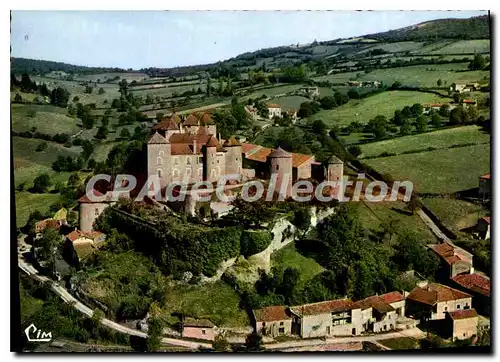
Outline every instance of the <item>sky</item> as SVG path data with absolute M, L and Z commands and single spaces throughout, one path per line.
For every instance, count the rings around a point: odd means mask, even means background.
M 207 64 L 228 59 L 242 53 L 270 47 L 358 36 L 395 29 L 434 19 L 447 18 L 464 18 L 488 14 L 484 11 L 13 11 L 11 25 L 11 56 L 56 61 L 79 65 L 115 67 L 139 69 L 149 67 L 163 68 L 187 65 Z

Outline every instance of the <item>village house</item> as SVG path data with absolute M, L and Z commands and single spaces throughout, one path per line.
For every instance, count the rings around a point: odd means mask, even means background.
M 477 221 L 476 230 L 478 234 L 478 236 L 482 239 L 489 239 L 490 237 L 490 230 L 491 218 L 492 217 L 488 216 L 487 217 L 483 217 Z
M 320 94 L 319 89 L 319 88 L 315 86 L 310 86 L 312 87 L 303 87 L 299 88 L 298 93 L 306 95 L 308 97 L 314 98 L 315 97 L 319 97 Z
M 347 86 L 356 87 L 361 87 L 363 86 L 363 82 L 359 81 L 348 81 L 347 84 Z
M 363 331 L 368 331 L 376 333 L 383 332 L 395 329 L 398 316 L 395 309 L 380 296 L 371 296 L 362 300 L 355 302 L 355 305 L 361 309 L 361 316 L 363 327 Z
M 480 87 L 481 86 L 477 83 L 456 83 L 450 87 L 450 89 L 451 91 L 461 93 L 475 91 L 479 89 Z
M 294 317 L 292 326 L 292 330 L 298 332 L 297 334 L 303 338 L 308 338 L 330 336 L 339 336 L 360 335 L 363 331 L 363 322 L 361 308 L 349 299 L 340 299 L 290 307 L 289 310 Z
M 52 228 L 58 230 L 64 225 L 68 225 L 66 219 L 57 219 L 49 218 L 40 221 L 35 224 L 35 239 L 41 238 L 40 237 L 44 230 L 48 228 Z
M 97 231 L 91 231 L 85 232 L 76 229 L 65 236 L 64 245 L 64 253 L 65 259 L 69 261 L 73 265 L 79 265 L 80 261 L 96 251 L 95 250 L 104 242 L 106 236 L 104 233 Z
M 490 296 L 490 279 L 482 274 L 473 273 L 475 274 L 465 274 L 454 276 L 451 280 L 453 284 L 456 288 L 465 292 L 472 295 L 472 301 L 476 310 L 480 313 L 486 315 L 490 315 L 490 307 L 491 303 Z
M 385 294 L 380 295 L 379 297 L 383 299 L 384 302 L 388 304 L 396 310 L 396 314 L 400 317 L 404 317 L 405 315 L 405 299 L 404 295 L 397 291 L 393 291 Z
M 477 104 L 476 100 L 470 99 L 466 99 L 462 100 L 462 107 L 465 109 L 467 109 L 473 106 L 476 106 Z
M 441 269 L 445 275 L 445 278 L 453 277 L 459 274 L 469 274 L 474 272 L 473 263 L 472 261 L 473 255 L 461 248 L 460 248 L 453 244 L 448 242 L 444 242 L 440 244 L 431 244 L 427 246 L 438 255 L 441 261 Z
M 213 341 L 215 338 L 214 327 L 213 323 L 206 319 L 197 319 L 186 317 L 183 323 L 182 332 L 182 337 L 186 338 L 190 338 Z
M 96 197 L 101 197 L 106 196 L 101 200 L 97 201 L 88 197 L 87 195 L 82 196 L 78 201 L 79 203 L 79 227 L 82 232 L 89 232 L 93 230 L 93 225 L 95 221 L 108 206 L 115 204 L 115 203 L 112 199 L 112 193 L 110 192 L 106 193 L 105 195 L 98 191 L 94 189 L 92 191 Z
M 255 332 L 262 334 L 262 335 L 274 337 L 281 335 L 287 335 L 292 334 L 292 314 L 283 306 L 270 306 L 260 309 L 254 310 L 252 314 L 252 322 Z
M 364 84 L 365 87 L 369 87 L 378 88 L 381 86 L 381 82 L 377 81 L 365 81 Z
M 282 117 L 282 113 L 281 106 L 278 104 L 267 104 L 266 106 L 269 112 L 269 116 L 268 117 L 270 120 L 274 118 L 275 117 L 281 118 Z
M 292 124 L 295 124 L 297 120 L 297 111 L 294 109 L 288 109 L 290 110 L 285 110 L 283 113 L 283 117 L 286 117 L 290 120 Z
M 251 119 L 253 121 L 257 121 L 258 119 L 259 118 L 257 109 L 255 107 L 248 105 L 247 104 L 244 108 L 246 112 Z
M 491 176 L 489 173 L 479 177 L 479 196 L 484 200 L 490 199 L 491 187 Z
M 406 299 L 406 311 L 407 315 L 413 318 L 421 320 L 440 320 L 445 319 L 447 313 L 459 310 L 470 309 L 472 305 L 472 296 L 459 290 L 437 283 L 429 283 L 423 287 L 418 286 L 413 289 Z
M 468 339 L 472 337 L 477 334 L 478 320 L 478 315 L 475 309 L 471 309 L 463 310 L 458 310 L 447 314 L 447 319 L 451 336 L 453 341 L 458 340 Z

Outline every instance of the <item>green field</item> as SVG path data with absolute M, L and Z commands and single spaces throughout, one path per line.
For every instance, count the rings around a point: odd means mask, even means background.
M 170 288 L 167 293 L 165 305 L 162 309 L 166 320 L 173 324 L 179 319 L 170 314 L 177 312 L 182 312 L 189 316 L 196 318 L 205 318 L 210 320 L 218 326 L 235 327 L 239 327 L 246 326 L 250 324 L 248 316 L 246 312 L 239 308 L 240 299 L 237 293 L 230 287 L 222 282 L 209 283 L 198 286 L 188 286 L 182 285 Z
M 27 191 L 21 192 L 15 192 L 16 212 L 16 226 L 21 227 L 25 225 L 28 220 L 30 213 L 31 213 L 37 210 L 43 214 L 48 212 L 50 207 L 53 203 L 57 201 L 59 194 L 54 194 L 50 193 L 40 194 L 31 193 Z
M 466 70 L 468 66 L 467 62 L 462 63 L 442 64 L 417 65 L 393 68 L 380 69 L 376 69 L 366 74 L 360 71 L 335 74 L 313 78 L 316 80 L 328 80 L 334 83 L 345 83 L 352 79 L 362 81 L 375 80 L 380 81 L 389 86 L 398 81 L 407 86 L 435 87 L 438 79 L 440 79 L 447 84 L 469 82 L 477 82 L 482 80 L 485 76 L 490 77 L 490 71 L 473 71 L 457 72 L 457 70 Z M 359 73 L 360 77 L 356 77 Z
M 474 226 L 481 217 L 487 216 L 488 212 L 479 205 L 465 201 L 456 199 L 440 198 L 423 198 L 423 204 L 433 211 L 432 212 L 436 214 L 445 226 L 449 228 L 455 232 L 459 232 L 460 230 Z
M 407 151 L 422 150 L 431 147 L 439 149 L 443 148 L 447 148 L 453 145 L 458 145 L 474 143 L 477 144 L 490 142 L 491 137 L 488 133 L 484 132 L 478 126 L 473 125 L 469 126 L 446 129 L 415 135 L 400 137 L 388 140 L 363 144 L 361 147 L 363 152 L 363 157 L 370 157 L 377 156 L 384 152 L 399 154 Z
M 422 240 L 427 240 L 430 242 L 435 242 L 436 240 L 435 236 L 423 222 L 418 215 L 409 215 L 404 212 L 408 212 L 406 205 L 401 201 L 396 201 L 392 202 L 357 202 L 352 204 L 358 211 L 360 221 L 364 228 L 377 232 L 382 230 L 383 225 L 391 225 L 395 230 L 415 232 Z
M 14 132 L 30 131 L 32 127 L 36 127 L 37 132 L 45 133 L 50 135 L 54 135 L 57 133 L 67 133 L 71 135 L 75 134 L 81 130 L 81 120 L 67 116 L 67 110 L 68 109 L 49 105 L 35 105 L 31 104 L 27 105 L 23 104 L 12 104 L 12 128 Z
M 419 348 L 419 342 L 417 339 L 410 337 L 402 337 L 398 338 L 395 338 L 385 339 L 377 341 L 379 343 L 383 345 L 388 347 L 393 350 L 408 350 L 415 349 Z
M 313 259 L 306 257 L 302 255 L 298 252 L 293 244 L 291 244 L 277 251 L 272 254 L 271 259 L 272 267 L 279 267 L 285 269 L 290 267 L 295 268 L 299 270 L 301 282 L 305 282 L 311 279 L 316 275 L 326 270 Z
M 292 109 L 290 108 L 297 110 L 300 108 L 300 104 L 305 102 L 309 102 L 310 100 L 309 98 L 301 96 L 283 96 L 285 97 L 272 98 L 266 102 L 271 103 L 279 104 L 282 108 L 287 109 Z
M 381 173 L 389 173 L 394 179 L 413 181 L 415 191 L 426 193 L 453 193 L 478 187 L 478 177 L 490 171 L 490 155 L 491 151 L 490 144 L 481 144 L 472 146 L 437 150 L 433 151 L 366 160 L 366 163 Z
M 434 94 L 410 91 L 388 91 L 371 96 L 358 100 L 352 100 L 341 106 L 331 110 L 323 110 L 315 114 L 310 118 L 323 120 L 328 125 L 337 125 L 342 126 L 347 125 L 354 121 L 366 123 L 371 119 L 378 115 L 383 115 L 389 118 L 393 116 L 395 110 L 404 108 L 406 106 L 410 106 L 416 103 L 432 103 L 449 101 L 449 98 L 442 98 Z
M 451 54 L 474 53 L 490 53 L 490 40 L 486 39 L 478 39 L 476 40 L 463 40 L 457 41 L 436 50 L 431 51 L 430 54 Z

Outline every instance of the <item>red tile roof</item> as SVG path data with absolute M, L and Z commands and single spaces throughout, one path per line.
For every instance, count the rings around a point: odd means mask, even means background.
M 491 224 L 491 217 L 489 216 L 485 217 L 483 217 L 482 220 L 483 220 L 489 224 Z
M 282 107 L 278 104 L 267 104 L 267 108 L 280 108 Z
M 479 274 L 460 274 L 462 275 L 457 275 L 451 278 L 455 282 L 465 288 L 483 295 L 489 297 L 490 295 L 490 280 L 487 278 Z
M 208 147 L 220 147 L 220 146 L 216 138 L 212 135 L 211 135 L 209 139 L 207 141 L 205 145 Z
M 470 295 L 450 287 L 436 283 L 430 283 L 423 288 L 419 287 L 414 288 L 411 293 L 407 297 L 407 299 L 413 300 L 424 304 L 433 305 L 439 302 L 449 301 L 454 300 L 468 298 L 472 297 Z
M 78 202 L 83 203 L 99 203 L 108 202 L 110 201 L 107 196 L 106 199 L 100 201 L 94 201 L 88 198 L 86 194 L 79 199 L 78 198 Z M 91 192 L 97 197 L 100 197 L 105 196 L 102 193 L 97 190 L 93 189 Z
M 466 99 L 465 100 L 464 98 L 463 103 L 470 104 L 475 104 L 476 102 L 477 101 Z
M 280 147 L 277 148 L 279 149 L 276 149 L 270 153 L 267 157 L 270 158 L 291 158 L 292 156 L 292 155 L 284 150 Z
M 399 292 L 398 291 L 395 291 L 381 295 L 380 296 L 385 302 L 390 304 L 392 303 L 399 302 L 405 300 L 404 296 Z
M 459 261 L 470 262 L 469 258 L 461 253 L 459 248 L 455 248 L 451 245 L 447 243 L 442 243 L 440 244 L 432 244 L 428 246 L 450 265 L 451 265 Z
M 241 144 L 236 140 L 234 136 L 231 136 L 230 138 L 226 140 L 223 144 L 224 147 L 241 146 Z
M 199 116 L 202 125 L 205 125 L 214 124 L 214 122 L 212 118 L 211 117 L 210 113 L 206 112 L 202 113 L 200 117 Z
M 376 310 L 380 313 L 385 313 L 396 310 L 390 305 L 390 304 L 384 301 L 384 299 L 379 296 L 372 296 L 359 301 L 355 302 L 356 307 L 360 308 L 363 310 L 367 309 L 372 308 Z
M 462 319 L 471 318 L 477 317 L 478 315 L 475 309 L 473 307 L 472 309 L 458 310 L 451 312 L 449 312 L 449 316 L 454 320 Z
M 185 120 L 184 121 L 184 126 L 197 126 L 198 124 L 198 118 L 193 114 L 189 114 Z
M 188 317 L 186 317 L 183 323 L 184 327 L 194 327 L 213 328 L 214 324 L 209 320 L 205 319 L 196 319 Z
M 482 179 L 488 179 L 488 181 L 491 177 L 491 175 L 490 174 L 486 174 L 479 177 Z
M 257 322 L 266 322 L 293 319 L 287 312 L 285 306 L 270 306 L 260 309 L 254 310 L 254 314 Z
M 82 238 L 87 238 L 93 241 L 99 237 L 100 237 L 105 234 L 104 233 L 97 231 L 84 232 L 80 230 L 76 229 L 77 230 L 74 230 L 65 236 L 73 242 L 78 239 L 84 237 Z
M 151 128 L 154 130 L 159 130 L 163 131 L 172 130 L 178 130 L 179 128 L 177 123 L 174 119 L 170 118 L 167 118 L 158 123 Z
M 50 218 L 51 219 L 47 219 L 37 222 L 35 225 L 35 231 L 37 232 L 41 232 L 47 228 L 51 228 L 58 229 L 64 224 L 65 224 L 65 220 L 58 220 Z
M 148 144 L 167 144 L 168 142 L 168 140 L 156 131 L 148 140 Z
M 247 159 L 259 162 L 266 162 L 268 157 L 274 150 L 270 148 L 264 147 L 258 145 L 243 143 L 242 146 L 242 151 Z M 310 160 L 312 162 L 314 162 L 314 155 L 309 155 L 297 153 L 288 153 L 292 155 L 292 167 L 299 167 Z
M 290 308 L 293 312 L 299 315 L 313 315 L 329 313 L 334 312 L 341 312 L 359 308 L 349 299 L 340 299 L 338 300 L 333 300 L 303 305 L 291 307 Z

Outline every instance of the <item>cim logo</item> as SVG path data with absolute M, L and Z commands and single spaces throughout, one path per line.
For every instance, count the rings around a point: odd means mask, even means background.
M 25 333 L 28 340 L 28 341 L 33 342 L 47 342 L 51 341 L 52 337 L 52 336 L 51 332 L 46 333 L 41 330 L 42 329 L 37 329 L 35 325 L 31 324 L 25 329 Z

